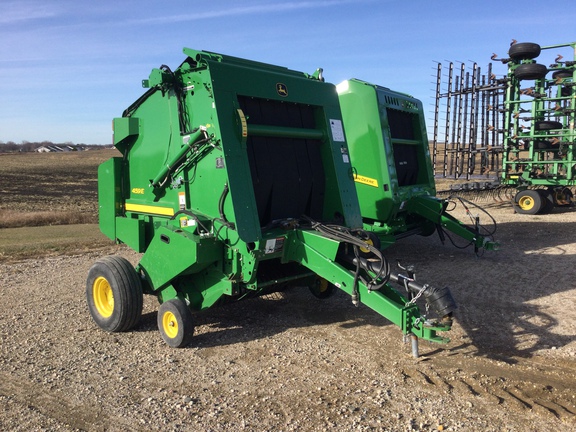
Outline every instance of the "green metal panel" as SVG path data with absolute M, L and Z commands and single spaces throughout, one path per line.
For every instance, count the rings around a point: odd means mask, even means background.
M 395 173 L 394 160 L 391 147 L 384 134 L 379 111 L 376 90 L 373 86 L 357 80 L 350 80 L 338 85 L 338 91 L 345 128 L 355 177 L 357 193 L 361 206 L 361 213 L 364 218 L 383 221 L 389 220 L 396 206 L 393 193 L 398 189 Z
M 112 240 L 116 240 L 116 216 L 121 214 L 120 181 L 120 175 L 122 160 L 118 157 L 113 157 L 101 164 L 98 168 L 98 193 L 99 215 L 99 225 L 101 232 Z
M 235 64 L 208 61 L 213 82 L 218 83 L 213 90 L 219 119 L 229 119 L 231 114 L 237 109 L 236 101 L 239 95 L 249 95 L 252 99 L 275 100 L 285 104 L 296 103 L 316 107 L 318 131 L 312 132 L 305 130 L 299 131 L 303 134 L 322 134 L 323 138 L 321 155 L 326 176 L 326 188 L 324 200 L 324 217 L 328 220 L 332 219 L 336 213 L 342 214 L 348 226 L 361 227 L 361 220 L 357 197 L 352 179 L 347 147 L 344 135 L 334 135 L 341 123 L 341 116 L 336 92 L 333 85 L 308 78 L 304 74 L 286 70 L 279 76 L 275 67 L 269 70 L 256 63 L 253 68 L 248 68 L 246 62 L 242 62 L 242 68 Z M 240 221 L 252 220 L 255 210 L 255 204 L 246 192 L 254 189 L 245 174 L 248 169 L 248 161 L 245 148 L 238 139 L 238 131 L 233 128 L 224 127 L 225 123 L 220 123 L 223 143 L 227 143 L 224 149 L 224 156 L 227 163 L 231 194 L 235 212 L 243 212 Z M 250 235 L 242 237 L 246 241 L 254 241 L 258 236 L 257 229 L 246 227 Z M 282 129 L 275 129 L 267 135 L 277 136 L 282 134 Z M 288 131 L 284 131 L 286 138 L 295 138 L 294 134 Z M 248 134 L 256 129 L 248 123 Z M 261 135 L 260 129 L 255 135 Z
M 192 235 L 180 230 L 168 227 L 160 227 L 147 249 L 139 264 L 139 269 L 143 271 L 153 291 L 160 290 L 172 282 L 175 277 L 181 275 L 198 273 L 209 265 L 222 259 L 222 243 L 209 239 L 202 240 L 197 236 Z
M 436 191 L 425 123 L 423 107 L 421 101 L 406 94 L 393 91 L 377 85 L 376 89 L 378 97 L 379 107 L 383 130 L 388 133 L 388 139 L 392 147 L 398 183 L 398 198 L 403 201 L 412 197 L 425 194 L 434 195 Z M 386 146 L 388 149 L 388 143 L 386 139 Z
M 118 241 L 127 245 L 139 253 L 143 253 L 146 249 L 145 226 L 145 221 L 139 218 L 116 217 L 116 236 Z
M 113 121 L 113 133 L 114 131 L 113 144 L 121 151 L 123 151 L 125 147 L 135 140 L 136 136 L 140 133 L 140 128 L 139 119 L 132 117 L 124 117 L 122 118 L 115 118 Z
M 396 230 L 394 220 L 398 218 L 398 230 L 406 230 L 406 223 L 402 215 L 406 202 L 417 195 L 435 195 L 435 187 L 423 114 L 422 104 L 416 99 L 383 87 L 356 80 L 349 80 L 338 85 L 339 97 L 355 175 L 356 187 L 365 224 L 377 226 L 384 232 Z

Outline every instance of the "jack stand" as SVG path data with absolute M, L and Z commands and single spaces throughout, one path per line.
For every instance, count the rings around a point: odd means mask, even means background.
M 410 334 L 410 340 L 411 344 L 412 354 L 414 358 L 419 358 L 418 338 L 416 335 L 412 334 Z
M 419 356 L 418 337 L 411 333 L 410 334 L 404 335 L 404 343 L 407 343 L 409 339 L 410 341 L 412 354 L 415 359 L 419 358 Z

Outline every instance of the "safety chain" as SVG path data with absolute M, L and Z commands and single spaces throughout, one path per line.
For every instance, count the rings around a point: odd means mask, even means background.
M 408 306 L 414 304 L 429 287 L 429 285 L 428 284 L 424 284 L 423 286 L 418 292 L 410 301 L 405 304 L 405 306 Z

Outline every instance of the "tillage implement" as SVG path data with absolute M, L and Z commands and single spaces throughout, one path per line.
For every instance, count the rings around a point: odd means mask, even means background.
M 504 145 L 502 174 L 501 179 L 503 184 L 516 186 L 518 191 L 513 200 L 514 209 L 519 213 L 529 214 L 546 213 L 556 206 L 572 205 L 573 201 L 573 193 L 570 188 L 576 185 L 576 135 L 574 129 L 576 114 L 576 43 L 554 45 L 542 47 L 534 43 L 514 43 L 509 50 L 508 72 L 505 92 L 503 141 Z M 568 48 L 571 57 L 565 58 L 561 55 L 556 56 L 553 63 L 547 65 L 536 62 L 542 51 L 555 50 Z
M 491 62 L 483 74 L 476 62 L 469 69 L 463 62 L 459 69 L 450 61 L 445 83 L 442 64 L 438 63 L 435 112 L 432 145 L 433 165 L 443 177 L 458 179 L 463 175 L 474 182 L 451 185 L 451 192 L 475 194 L 477 198 L 490 195 L 497 200 L 510 202 L 517 213 L 530 215 L 543 214 L 573 206 L 576 187 L 576 42 L 542 46 L 536 43 L 512 41 L 503 59 L 494 53 L 491 58 L 505 65 L 505 74 L 499 77 Z

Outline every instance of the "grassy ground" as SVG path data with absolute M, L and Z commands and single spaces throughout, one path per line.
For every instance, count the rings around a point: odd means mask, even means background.
M 113 243 L 101 234 L 98 227 L 97 178 L 97 168 L 100 163 L 119 153 L 104 149 L 84 152 L 52 153 L 20 153 L 0 155 L 0 261 L 12 260 L 33 256 L 74 253 L 108 246 Z
M 61 225 L 9 228 L 0 229 L 0 261 L 15 261 L 33 257 L 65 254 L 69 255 L 87 252 L 93 250 L 101 250 L 107 248 L 113 248 L 113 242 L 101 233 L 97 224 L 71 224 L 69 225 Z

